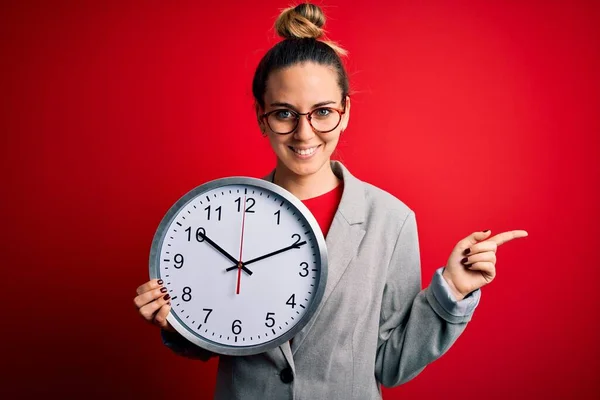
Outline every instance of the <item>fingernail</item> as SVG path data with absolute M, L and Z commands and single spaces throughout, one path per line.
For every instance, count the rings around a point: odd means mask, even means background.
M 468 257 L 467 259 L 466 257 L 462 259 L 461 262 L 463 264 L 464 264 L 468 261 Z
M 489 228 L 488 230 L 484 230 L 483 233 L 485 233 L 489 231 Z
M 168 289 L 164 287 L 163 287 L 159 290 L 161 291 L 159 292 L 166 293 Z
M 466 255 L 470 253 L 470 248 L 468 248 L 463 251 L 463 255 Z
M 160 285 L 164 284 L 163 283 L 163 280 L 161 279 L 160 279 L 156 282 Z
M 163 296 L 164 301 L 165 300 L 169 300 L 170 299 L 170 295 L 169 294 L 165 294 L 167 295 Z

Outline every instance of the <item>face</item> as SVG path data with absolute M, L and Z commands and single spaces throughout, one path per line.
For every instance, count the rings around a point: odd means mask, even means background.
M 337 75 L 333 70 L 327 67 L 313 63 L 302 63 L 271 73 L 267 81 L 265 97 L 265 110 L 257 109 L 257 115 L 274 110 L 283 110 L 277 114 L 286 117 L 292 115 L 285 110 L 293 110 L 301 114 L 325 107 L 343 109 L 340 89 L 337 83 Z M 285 135 L 276 134 L 269 127 L 265 120 L 260 121 L 261 130 L 267 134 L 272 148 L 278 159 L 278 170 L 284 169 L 293 174 L 301 176 L 312 175 L 329 166 L 330 158 L 339 140 L 340 132 L 346 128 L 349 119 L 350 99 L 346 97 L 346 111 L 342 116 L 340 123 L 333 131 L 325 133 L 316 132 L 310 125 L 306 115 L 301 116 L 296 129 L 290 133 Z M 318 110 L 317 114 L 326 115 L 328 110 Z M 313 125 L 317 123 L 313 116 Z

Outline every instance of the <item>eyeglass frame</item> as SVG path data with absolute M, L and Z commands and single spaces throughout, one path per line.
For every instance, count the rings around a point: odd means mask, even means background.
M 346 111 L 345 108 L 346 108 L 344 103 L 344 108 L 342 109 L 324 106 L 316 108 L 314 110 L 304 113 L 300 113 L 294 110 L 287 108 L 280 108 L 264 113 L 260 116 L 260 120 L 264 120 L 266 118 L 266 123 L 270 130 L 274 133 L 280 135 L 287 135 L 294 132 L 298 127 L 301 116 L 306 115 L 310 126 L 312 130 L 318 133 L 328 133 L 333 131 L 339 126 Z M 321 131 L 316 129 L 312 124 L 310 115 L 314 112 L 321 109 L 326 109 L 336 111 L 339 115 L 339 120 L 335 127 L 327 131 Z M 279 133 L 272 129 L 269 123 L 268 118 L 271 114 L 278 111 L 289 111 L 296 115 L 296 122 L 294 127 L 291 131 L 284 133 Z

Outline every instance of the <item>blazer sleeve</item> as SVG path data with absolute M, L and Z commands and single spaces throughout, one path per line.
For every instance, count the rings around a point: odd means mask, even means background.
M 404 222 L 396 242 L 387 272 L 380 317 L 378 344 L 375 367 L 376 378 L 383 386 L 392 387 L 407 382 L 416 376 L 430 363 L 445 353 L 464 330 L 480 299 L 480 290 L 473 291 L 462 300 L 456 301 L 441 273 L 444 267 L 437 269 L 429 287 L 421 290 L 420 254 L 415 213 L 410 211 Z
M 171 332 L 161 329 L 161 336 L 163 343 L 175 353 L 181 356 L 193 359 L 198 359 L 204 361 L 208 360 L 217 354 L 201 348 L 192 343 L 176 332 Z

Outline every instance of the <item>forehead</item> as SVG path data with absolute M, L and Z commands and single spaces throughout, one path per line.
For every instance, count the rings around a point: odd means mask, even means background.
M 333 68 L 309 62 L 295 65 L 284 69 L 275 71 L 270 74 L 267 82 L 265 96 L 265 102 L 267 106 L 272 102 L 285 102 L 296 105 L 308 107 L 320 102 L 328 100 L 341 101 L 341 91 L 337 82 L 337 75 Z

